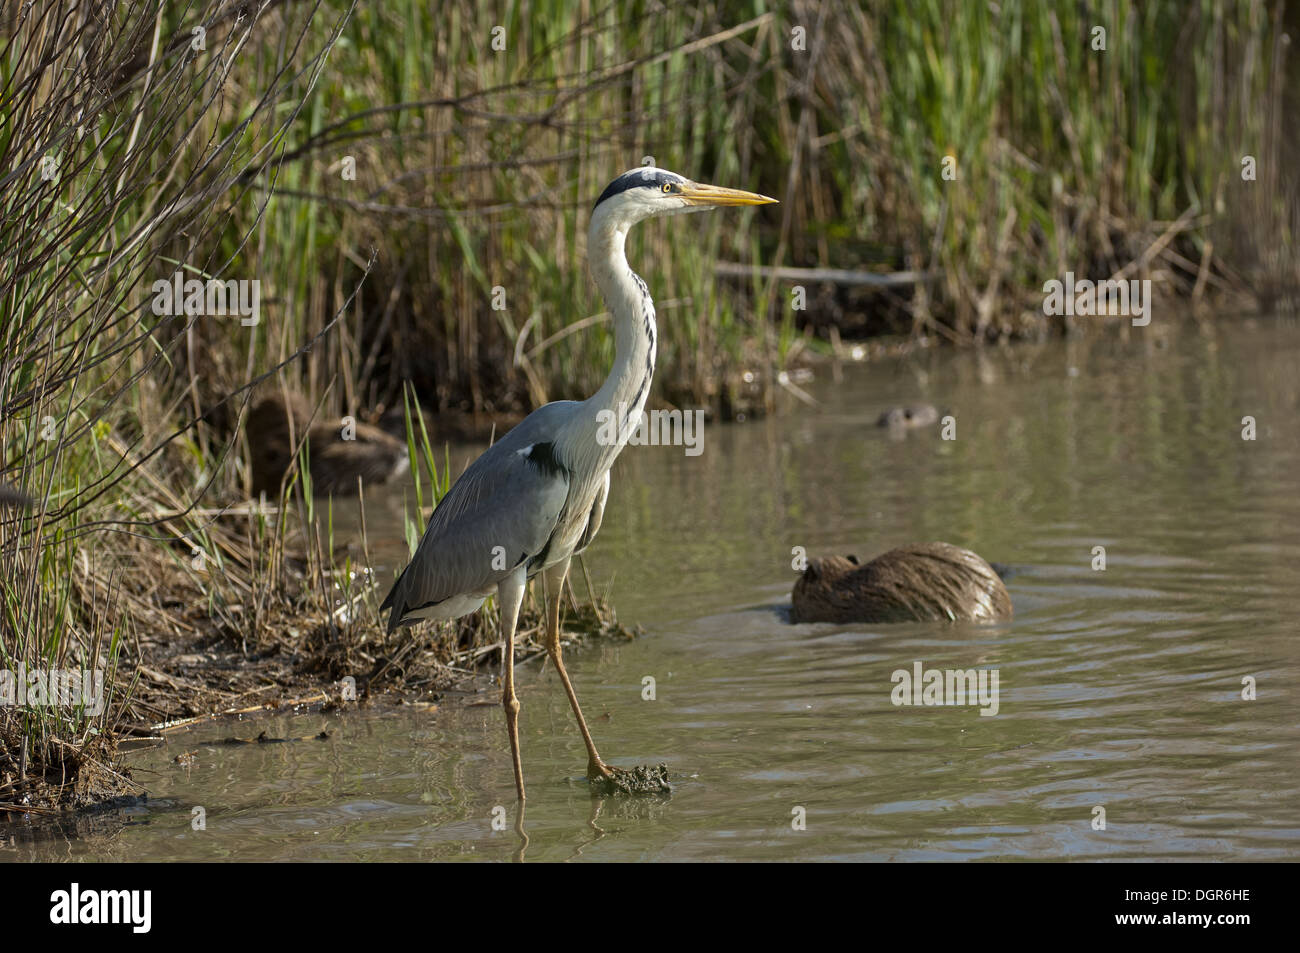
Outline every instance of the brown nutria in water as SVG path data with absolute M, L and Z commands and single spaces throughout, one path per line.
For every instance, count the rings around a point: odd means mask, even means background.
M 349 427 L 346 439 L 343 420 L 311 423 L 312 408 L 301 396 L 276 393 L 260 401 L 249 414 L 245 429 L 251 452 L 254 493 L 278 493 L 282 479 L 292 460 L 305 429 L 307 434 L 313 494 L 339 494 L 356 493 L 358 478 L 367 483 L 381 483 L 408 470 L 409 462 L 406 444 L 377 427 L 359 422 Z
M 881 413 L 875 424 L 879 427 L 894 430 L 902 430 L 913 429 L 931 425 L 939 420 L 939 411 L 931 404 L 915 404 L 911 405 L 892 407 Z
M 942 542 L 910 544 L 884 553 L 862 566 L 855 556 L 835 556 L 812 560 L 793 588 L 793 622 L 885 622 L 972 620 L 987 621 L 1011 619 L 1013 612 L 1011 600 L 999 574 L 976 553 Z

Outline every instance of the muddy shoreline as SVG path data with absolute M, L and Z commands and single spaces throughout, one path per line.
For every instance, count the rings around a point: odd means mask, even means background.
M 249 733 L 259 718 L 275 714 L 408 708 L 432 711 L 445 704 L 467 703 L 499 692 L 496 670 L 501 648 L 491 614 L 404 629 L 390 637 L 377 620 L 358 642 L 343 638 L 322 619 L 286 615 L 266 625 L 256 645 L 248 645 L 213 619 L 187 637 L 156 635 L 138 642 L 139 657 L 121 661 L 110 691 L 110 710 L 116 713 L 108 730 L 91 734 L 79 744 L 52 740 L 47 751 L 24 750 L 23 732 L 16 716 L 0 720 L 0 822 L 100 811 L 147 798 L 147 787 L 132 776 L 124 756 L 143 747 L 166 744 L 171 734 L 200 724 L 229 725 L 229 743 L 271 743 L 288 740 Z M 596 639 L 633 639 L 640 631 L 623 626 L 604 602 L 578 602 L 571 596 L 562 619 L 565 648 L 578 648 Z M 519 665 L 544 656 L 542 611 L 529 600 L 520 618 L 515 661 Z

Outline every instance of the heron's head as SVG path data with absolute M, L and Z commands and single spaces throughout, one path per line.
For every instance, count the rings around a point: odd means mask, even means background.
M 592 213 L 630 224 L 658 215 L 685 213 L 730 206 L 751 206 L 775 203 L 775 199 L 754 193 L 698 183 L 670 171 L 651 167 L 641 167 L 626 172 L 612 181 L 597 201 Z

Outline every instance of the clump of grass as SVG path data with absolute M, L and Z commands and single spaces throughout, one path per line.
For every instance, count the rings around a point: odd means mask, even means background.
M 231 264 L 212 244 L 245 171 L 263 164 L 292 115 L 286 82 L 292 50 L 285 49 L 277 79 L 250 103 L 229 104 L 229 70 L 245 52 L 259 22 L 219 2 L 187 8 L 188 23 L 202 27 L 204 43 L 184 24 L 168 29 L 169 5 L 141 0 L 118 5 L 52 4 L 22 6 L 6 18 L 0 64 L 4 98 L 0 102 L 0 239 L 10 251 L 0 264 L 0 472 L 33 499 L 30 509 L 0 514 L 0 665 L 9 670 L 101 671 L 111 697 L 97 715 L 77 706 L 31 703 L 5 712 L 2 800 L 27 798 L 31 787 L 112 756 L 102 739 L 111 725 L 130 714 L 142 668 L 118 671 L 125 645 L 138 651 L 145 628 L 157 635 L 189 626 L 184 609 L 157 598 L 168 583 L 211 616 L 231 620 L 243 610 L 252 558 L 241 540 L 216 522 L 205 497 L 227 462 L 184 406 L 193 389 L 170 376 L 193 345 L 198 315 L 151 313 L 149 288 L 178 268 L 223 278 Z M 80 780 L 59 786 L 80 798 Z M 324 63 L 300 57 L 299 69 Z
M 914 268 L 932 276 L 909 297 L 879 293 L 869 298 L 888 327 L 964 342 L 1054 330 L 1041 308 L 1043 282 L 1073 270 L 1079 278 L 1151 278 L 1166 299 L 1250 299 L 1259 283 L 1245 277 L 1266 263 L 1261 247 L 1287 247 L 1294 224 L 1293 198 L 1274 175 L 1284 168 L 1286 151 L 1278 129 L 1286 110 L 1280 91 L 1285 65 L 1281 4 L 1218 2 L 1138 3 L 1121 0 L 1099 6 L 1025 3 L 954 4 L 925 0 L 882 3 L 844 29 L 828 30 L 817 76 L 826 89 L 819 103 L 847 103 L 846 135 L 831 134 L 819 121 L 807 140 L 812 154 L 791 232 L 796 258 L 831 254 L 825 223 L 840 223 L 839 245 L 867 267 Z M 1248 154 L 1270 170 L 1268 182 L 1243 180 L 1242 159 Z M 1294 260 L 1266 265 L 1274 281 L 1297 284 Z M 836 170 L 817 182 L 815 170 Z

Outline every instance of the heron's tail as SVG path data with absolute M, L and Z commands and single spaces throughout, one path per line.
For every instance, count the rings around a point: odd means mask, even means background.
M 396 580 L 380 606 L 380 612 L 390 610 L 387 626 L 387 631 L 390 635 L 399 627 L 401 618 L 405 611 L 404 599 L 399 607 L 398 591 L 401 585 L 405 570 Z

